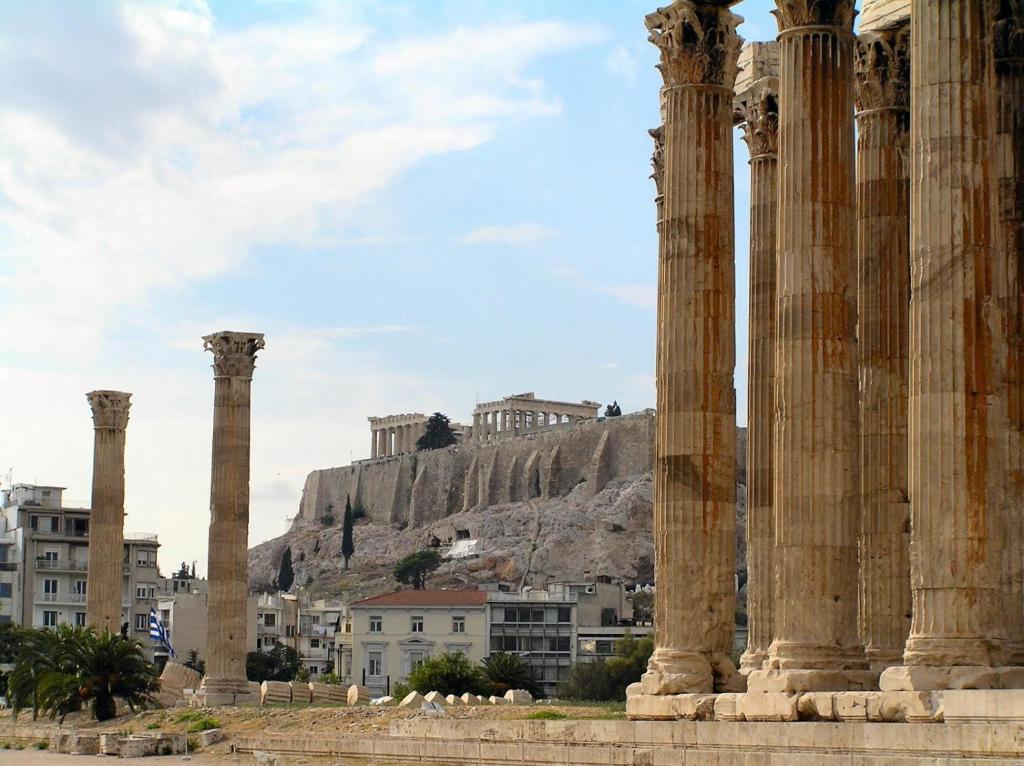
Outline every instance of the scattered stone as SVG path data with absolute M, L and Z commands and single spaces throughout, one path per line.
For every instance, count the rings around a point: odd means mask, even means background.
M 348 706 L 352 707 L 370 704 L 372 697 L 371 691 L 366 687 L 353 684 L 348 689 L 346 698 Z
M 834 704 L 835 692 L 809 692 L 801 695 L 798 702 L 798 709 L 801 720 L 820 721 L 832 721 L 836 719 Z
M 382 696 L 384 697 L 376 698 L 372 699 L 370 703 L 373 706 L 392 706 L 396 704 L 396 700 L 391 696 Z
M 445 696 L 445 701 L 449 706 L 462 705 L 466 704 L 461 697 L 459 697 L 453 694 L 450 694 Z
M 424 701 L 424 697 L 416 691 L 412 691 L 399 703 L 399 707 L 414 707 L 419 708 Z
M 201 743 L 203 747 L 207 747 L 225 739 L 225 735 L 222 729 L 217 728 L 200 732 L 199 737 Z
M 424 696 L 424 700 L 429 703 L 437 704 L 443 706 L 447 704 L 444 697 L 439 691 L 431 691 Z
M 527 705 L 533 702 L 533 697 L 527 690 L 515 689 L 507 691 L 504 697 L 510 704 L 517 705 Z
M 714 702 L 714 719 L 720 721 L 742 721 L 743 717 L 738 708 L 738 700 L 741 695 L 737 693 L 723 693 L 715 697 Z
M 505 697 L 500 697 L 495 695 L 491 695 L 487 701 L 492 705 L 505 705 L 510 703 Z
M 477 695 L 467 692 L 462 695 L 461 697 L 463 704 L 468 705 L 474 706 L 480 704 L 480 699 Z
M 747 721 L 797 721 L 799 717 L 798 708 L 798 695 L 778 692 L 774 693 L 748 693 L 737 695 L 736 713 Z

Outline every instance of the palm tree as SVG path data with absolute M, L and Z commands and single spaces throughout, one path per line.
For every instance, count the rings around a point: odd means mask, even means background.
M 16 717 L 21 710 L 31 706 L 34 720 L 38 717 L 39 707 L 39 698 L 38 689 L 40 680 L 46 673 L 56 671 L 61 653 L 61 634 L 73 630 L 68 626 L 62 626 L 57 629 L 28 630 L 24 631 L 14 667 L 8 679 L 8 695 Z
M 520 689 L 528 691 L 534 697 L 542 697 L 542 690 L 530 677 L 529 669 L 517 655 L 504 652 L 499 652 L 482 659 L 483 671 L 493 689 L 495 694 L 502 695 L 506 692 L 513 689 Z

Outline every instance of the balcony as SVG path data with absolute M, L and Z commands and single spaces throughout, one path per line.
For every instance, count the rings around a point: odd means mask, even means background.
M 86 572 L 88 567 L 87 561 L 59 559 L 36 559 L 36 570 Z
M 135 532 L 133 533 L 127 533 L 123 536 L 125 541 L 129 541 L 158 542 L 158 536 L 156 533 L 140 532 Z
M 37 595 L 35 599 L 37 602 L 56 603 L 82 604 L 86 603 L 87 597 L 85 593 L 72 593 L 62 594 L 45 593 Z

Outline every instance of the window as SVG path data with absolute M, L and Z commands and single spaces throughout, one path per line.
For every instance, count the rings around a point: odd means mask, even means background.
M 531 622 L 538 623 L 544 623 L 544 608 L 533 608 L 531 611 Z
M 517 615 L 518 613 L 516 608 L 512 607 L 506 607 L 504 610 L 504 621 L 513 623 L 518 621 Z
M 571 607 L 558 607 L 558 623 L 567 623 L 571 622 Z
M 414 651 L 409 653 L 409 671 L 411 672 L 415 670 L 426 661 L 428 654 L 424 651 Z
M 134 627 L 136 631 L 148 631 L 148 615 L 145 613 L 135 613 L 135 622 Z
M 263 623 L 265 627 L 276 627 L 276 614 L 271 613 L 267 613 L 263 615 Z
M 60 554 L 56 551 L 51 551 L 49 550 L 44 553 L 43 559 L 47 561 L 57 561 Z
M 86 612 L 75 612 L 75 625 L 79 627 L 84 627 L 86 624 Z
M 74 593 L 83 596 L 87 594 L 87 580 L 75 580 Z
M 58 613 L 55 611 L 43 611 L 43 623 L 44 627 L 56 627 L 57 623 L 57 619 Z
M 315 665 L 314 665 L 310 667 L 310 676 L 317 675 L 319 671 L 319 667 Z
M 454 616 L 452 619 L 452 633 L 465 633 L 465 617 L 461 616 Z
M 320 648 L 320 640 L 317 638 L 310 638 L 310 646 L 312 649 L 316 649 Z
M 156 551 L 149 549 L 141 549 L 137 551 L 136 558 L 137 567 L 156 567 Z
M 155 587 L 151 585 L 136 585 L 136 598 L 141 599 L 153 599 L 155 596 Z
M 370 616 L 369 621 L 369 632 L 373 633 L 377 633 L 382 632 L 382 616 Z
M 58 581 L 55 579 L 44 579 L 44 594 L 49 595 L 55 596 L 58 591 Z M 52 600 L 51 598 L 46 600 Z
M 411 632 L 416 633 L 423 633 L 423 616 L 412 616 L 411 619 Z
M 368 653 L 368 675 L 378 677 L 382 675 L 382 652 L 376 651 Z
M 285 637 L 294 637 L 295 631 L 295 625 L 285 625 Z
M 0 583 L 0 598 L 12 598 L 12 583 Z

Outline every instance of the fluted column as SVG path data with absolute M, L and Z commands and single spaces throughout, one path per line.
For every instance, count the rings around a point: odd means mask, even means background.
M 204 348 L 212 352 L 215 383 L 211 486 L 211 520 L 209 530 L 208 569 L 209 586 L 206 672 L 203 687 L 207 704 L 229 704 L 244 698 L 248 691 L 246 664 L 248 570 L 247 565 L 250 465 L 250 394 L 256 354 L 264 345 L 263 334 L 223 331 L 204 337 Z
M 776 579 L 774 635 L 767 666 L 773 670 L 820 670 L 832 673 L 789 675 L 820 687 L 843 688 L 849 683 L 842 671 L 866 667 L 857 632 L 857 542 L 859 530 L 857 352 L 855 330 L 855 252 L 852 0 L 777 0 L 776 16 L 779 26 L 779 165 L 776 396 L 774 507 Z M 749 678 L 753 690 L 756 676 L 767 671 L 756 671 Z
M 732 110 L 733 91 L 740 40 L 735 31 L 740 19 L 720 3 L 678 0 L 646 17 L 651 42 L 659 48 L 664 86 L 664 180 L 663 221 L 659 249 L 657 359 L 657 409 L 654 516 L 656 553 L 656 648 L 635 696 L 709 691 L 728 682 L 735 672 L 730 659 L 735 609 L 735 395 L 733 377 L 735 367 Z
M 387 428 L 377 429 L 378 443 L 376 457 L 381 458 L 386 456 L 387 444 Z
M 1024 665 L 1024 273 L 1024 99 L 1024 4 L 1017 0 L 1002 4 L 995 23 L 996 122 L 995 126 L 994 167 L 999 231 L 998 242 L 1001 268 L 1005 270 L 1007 347 L 1005 391 L 1008 418 L 1006 486 L 1004 499 L 1006 540 L 1003 569 L 1004 614 L 1006 623 L 1008 663 Z
M 860 633 L 870 667 L 879 671 L 900 661 L 910 626 L 909 511 L 907 440 L 908 415 L 910 278 L 909 227 L 909 21 L 895 29 L 861 35 L 856 45 L 855 60 L 858 142 L 857 148 L 858 288 L 861 441 L 860 622 Z
M 87 394 L 94 422 L 94 454 L 88 552 L 87 595 L 87 623 L 99 632 L 117 633 L 121 628 L 123 575 L 122 569 L 124 532 L 125 442 L 131 394 L 117 391 L 94 391 Z
M 737 99 L 738 114 L 750 155 L 749 293 L 747 449 L 747 599 L 748 643 L 741 660 L 741 669 L 745 672 L 762 668 L 773 637 L 771 552 L 774 544 L 773 482 L 773 441 L 775 394 L 777 181 L 778 172 L 777 151 L 778 112 L 776 81 L 772 78 L 757 85 L 745 98 Z
M 370 455 L 371 459 L 375 459 L 377 457 L 378 431 L 374 429 L 371 429 L 371 453 Z
M 996 363 L 1006 351 L 994 272 L 991 141 L 992 75 L 990 20 L 984 3 L 955 0 L 913 0 L 911 48 L 911 277 L 909 454 L 911 510 L 911 578 L 913 619 L 903 661 L 910 666 L 994 665 L 1005 639 L 998 634 L 1002 561 L 994 478 L 1005 471 L 999 441 L 1006 433 L 994 433 L 998 407 Z M 910 673 L 911 688 L 934 688 L 943 684 L 941 673 Z M 883 687 L 908 671 L 891 667 L 882 676 Z

